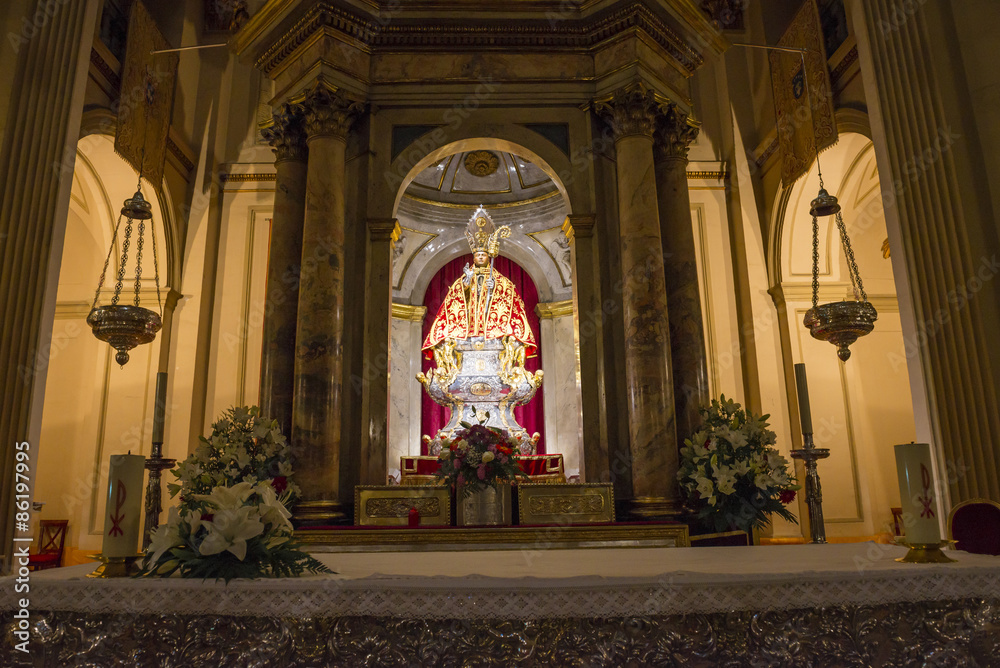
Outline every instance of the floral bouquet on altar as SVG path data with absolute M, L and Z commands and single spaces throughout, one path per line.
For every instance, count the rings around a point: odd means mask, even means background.
M 262 418 L 257 406 L 228 408 L 214 425 L 210 438 L 201 437 L 195 452 L 170 472 L 180 481 L 166 485 L 172 497 L 181 492 L 180 502 L 182 508 L 194 508 L 193 494 L 208 494 L 218 486 L 227 487 L 240 482 L 255 484 L 260 481 L 268 481 L 285 505 L 291 505 L 300 493 L 298 486 L 291 481 L 292 471 L 289 446 L 276 421 Z
M 744 410 L 739 404 L 723 397 L 719 400 L 713 400 L 711 406 L 700 410 L 704 420 L 700 429 L 687 440 L 682 448 L 678 479 L 689 506 L 696 508 L 696 516 L 717 531 L 738 529 L 749 533 L 752 529 L 766 526 L 772 513 L 790 522 L 797 523 L 795 516 L 784 507 L 793 501 L 799 487 L 789 473 L 789 463 L 774 447 L 777 435 L 766 427 L 769 415 L 757 416 Z
M 514 481 L 518 477 L 528 478 L 514 459 L 518 444 L 507 431 L 485 426 L 484 422 L 489 418 L 489 414 L 477 415 L 480 424 L 461 423 L 462 429 L 455 432 L 451 439 L 444 439 L 438 458 L 440 466 L 437 477 L 462 490 L 463 497 L 501 483 Z
M 302 551 L 293 539 L 288 507 L 300 491 L 292 478 L 289 448 L 276 422 L 262 418 L 256 406 L 229 408 L 214 426 L 210 438 L 202 438 L 198 448 L 172 472 L 180 482 L 167 485 L 172 496 L 180 495 L 180 505 L 170 509 L 168 522 L 153 533 L 143 564 L 142 575 L 166 577 L 176 572 L 182 576 L 219 579 L 298 576 L 306 572 L 330 572 L 325 566 Z

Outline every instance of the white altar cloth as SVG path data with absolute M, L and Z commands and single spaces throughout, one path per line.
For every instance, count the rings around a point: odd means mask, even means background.
M 850 544 L 696 548 L 633 548 L 481 552 L 439 552 L 319 553 L 315 555 L 338 574 L 288 579 L 234 580 L 229 583 L 184 579 L 86 579 L 95 566 L 83 565 L 32 573 L 29 610 L 141 614 L 180 614 L 291 617 L 367 616 L 434 619 L 466 618 L 517 619 L 617 617 L 754 610 L 759 611 L 977 598 L 1000 600 L 1000 558 L 949 551 L 957 564 L 901 564 L 893 560 L 906 552 L 898 546 L 864 543 Z M 0 579 L 0 610 L 13 610 L 22 594 L 15 594 L 12 577 Z

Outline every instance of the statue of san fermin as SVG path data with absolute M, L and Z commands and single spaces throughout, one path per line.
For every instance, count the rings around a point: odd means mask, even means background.
M 542 384 L 543 371 L 528 372 L 524 365 L 527 356 L 533 354 L 536 344 L 522 298 L 511 281 L 494 268 L 494 260 L 499 254 L 501 240 L 510 236 L 509 226 L 496 227 L 488 213 L 481 206 L 473 213 L 466 230 L 474 266 L 464 265 L 463 274 L 451 286 L 422 345 L 423 354 L 435 361 L 435 367 L 416 376 L 431 398 L 439 404 L 450 408 L 450 419 L 431 442 L 431 454 L 436 454 L 441 438 L 449 438 L 463 421 L 473 423 L 484 420 L 485 425 L 507 430 L 514 438 L 520 438 L 522 454 L 533 454 L 537 440 L 531 438 L 514 417 L 513 408 L 528 403 Z

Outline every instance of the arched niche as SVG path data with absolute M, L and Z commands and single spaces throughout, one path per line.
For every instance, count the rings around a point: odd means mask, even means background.
M 73 169 L 69 210 L 58 279 L 55 313 L 49 348 L 38 352 L 34 371 L 47 375 L 35 483 L 35 499 L 46 504 L 37 519 L 69 519 L 65 564 L 84 563 L 88 554 L 101 548 L 108 459 L 114 454 L 149 454 L 155 381 L 162 336 L 131 351 L 129 363 L 122 369 L 114 362 L 114 349 L 95 338 L 86 322 L 99 278 L 107 259 L 107 270 L 100 304 L 108 303 L 120 262 L 122 227 L 116 240 L 114 233 L 123 201 L 135 193 L 138 175 L 114 150 L 112 136 L 95 131 L 79 139 Z M 163 279 L 170 267 L 164 236 L 164 216 L 159 195 L 148 183 L 143 183 L 143 195 L 152 204 L 162 296 L 165 302 L 168 292 Z M 142 305 L 157 311 L 152 238 L 147 222 L 144 240 L 140 296 Z M 137 224 L 133 229 L 120 303 L 132 303 L 134 282 Z
M 852 356 L 845 364 L 836 357 L 834 345 L 813 339 L 803 324 L 804 313 L 812 306 L 813 231 L 809 205 L 821 186 L 817 166 L 779 193 L 772 221 L 768 263 L 772 294 L 779 295 L 786 311 L 781 324 L 787 378 L 794 363 L 806 363 L 815 445 L 831 449 L 831 457 L 820 464 L 827 535 L 832 536 L 891 534 L 891 507 L 900 505 L 892 445 L 915 439 L 915 425 L 904 341 L 891 263 L 882 253 L 887 234 L 874 148 L 870 138 L 857 132 L 841 132 L 838 143 L 820 155 L 824 185 L 829 193 L 837 196 L 867 295 L 880 314 L 874 331 L 851 346 Z M 846 259 L 833 217 L 821 217 L 819 221 L 819 304 L 853 298 Z

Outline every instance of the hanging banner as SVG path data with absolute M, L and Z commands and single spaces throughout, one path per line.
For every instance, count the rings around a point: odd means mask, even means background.
M 134 1 L 130 12 L 125 61 L 122 66 L 120 94 L 117 104 L 117 129 L 114 150 L 136 169 L 141 169 L 144 178 L 158 187 L 162 181 L 178 60 L 177 53 L 155 54 L 151 51 L 171 48 L 141 1 Z
M 818 8 L 815 0 L 807 0 L 802 6 L 779 42 L 779 46 L 808 49 L 804 63 L 799 54 L 775 51 L 770 52 L 770 65 L 779 144 L 782 160 L 781 170 L 782 182 L 787 186 L 807 172 L 816 156 L 817 146 L 821 150 L 834 144 L 837 140 L 832 88 L 830 80 Z

